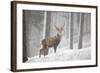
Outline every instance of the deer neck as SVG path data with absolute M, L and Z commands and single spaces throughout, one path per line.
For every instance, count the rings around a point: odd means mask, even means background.
M 56 38 L 59 40 L 61 39 L 61 35 L 57 34 Z

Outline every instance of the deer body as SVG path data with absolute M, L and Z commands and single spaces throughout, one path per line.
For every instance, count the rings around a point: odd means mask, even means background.
M 57 35 L 56 35 L 53 37 L 48 37 L 44 39 L 41 41 L 42 47 L 40 50 L 39 58 L 40 56 L 41 58 L 41 54 L 45 55 L 44 56 L 48 54 L 48 51 L 50 47 L 53 47 L 54 49 L 55 54 L 56 52 L 57 46 L 58 46 L 61 40 L 63 27 L 60 28 L 56 27 L 57 31 L 58 31 Z

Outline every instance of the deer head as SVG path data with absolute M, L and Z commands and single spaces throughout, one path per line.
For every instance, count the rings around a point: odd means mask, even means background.
M 64 29 L 65 23 L 63 26 L 59 27 L 58 28 L 55 24 L 55 27 L 57 31 L 57 36 L 62 37 L 64 33 Z

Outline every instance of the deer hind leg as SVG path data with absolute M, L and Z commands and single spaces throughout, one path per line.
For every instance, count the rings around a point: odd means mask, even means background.
M 44 58 L 48 53 L 48 47 L 45 43 L 45 45 L 43 45 L 43 52 Z
M 40 58 L 43 53 L 44 57 L 48 54 L 48 48 L 43 48 L 41 49 L 40 50 L 39 56 Z
M 40 56 L 44 53 L 44 49 L 42 47 L 40 50 L 39 57 L 42 57 Z
M 48 55 L 48 48 L 45 48 L 44 51 L 44 56 Z

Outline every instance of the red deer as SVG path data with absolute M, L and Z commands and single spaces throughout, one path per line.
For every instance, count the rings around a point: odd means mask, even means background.
M 48 53 L 48 51 L 50 47 L 53 47 L 54 49 L 55 54 L 56 53 L 57 47 L 59 44 L 61 40 L 61 38 L 63 34 L 64 28 L 64 24 L 63 26 L 59 28 L 60 27 L 55 26 L 56 30 L 57 30 L 57 34 L 56 35 L 52 37 L 48 37 L 44 39 L 41 41 L 42 47 L 40 50 L 39 56 L 40 58 L 42 53 L 45 57 Z

